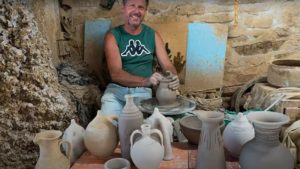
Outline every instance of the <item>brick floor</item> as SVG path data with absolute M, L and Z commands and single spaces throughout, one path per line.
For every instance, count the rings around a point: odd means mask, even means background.
M 177 143 L 176 143 L 172 145 L 174 159 L 170 161 L 162 161 L 160 165 L 159 169 L 191 169 L 195 168 L 195 161 L 197 154 L 197 146 L 193 146 L 189 144 Z M 118 147 L 113 154 L 109 157 L 105 159 L 98 159 L 94 156 L 88 152 L 85 152 L 74 164 L 71 168 L 72 169 L 102 169 L 106 161 L 112 158 L 118 157 L 122 157 L 121 156 L 120 148 Z M 238 169 L 238 164 L 235 162 L 227 162 L 227 165 L 226 163 L 228 169 Z M 136 169 L 136 168 L 132 163 L 131 169 Z

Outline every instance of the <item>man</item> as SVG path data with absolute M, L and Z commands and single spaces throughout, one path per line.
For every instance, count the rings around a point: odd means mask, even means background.
M 124 16 L 125 23 L 113 29 L 106 34 L 104 48 L 108 67 L 112 81 L 107 87 L 101 100 L 102 104 L 102 113 L 105 115 L 120 114 L 125 103 L 125 94 L 131 94 L 140 100 L 147 99 L 152 97 L 152 93 L 151 86 L 157 85 L 162 77 L 162 75 L 156 72 L 152 73 L 154 56 L 157 57 L 158 62 L 164 71 L 170 71 L 174 80 L 169 85 L 170 88 L 174 90 L 178 89 L 179 85 L 179 81 L 176 70 L 170 61 L 168 56 L 164 47 L 164 43 L 160 35 L 151 28 L 143 24 L 142 23 L 148 7 L 148 0 L 123 0 L 123 5 L 122 9 Z

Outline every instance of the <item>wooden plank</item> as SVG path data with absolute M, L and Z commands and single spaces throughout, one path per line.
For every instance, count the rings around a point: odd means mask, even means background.
M 107 32 L 111 27 L 111 22 L 110 20 L 100 19 L 102 20 L 98 20 L 88 21 L 90 20 L 85 21 L 84 32 L 84 61 L 88 64 L 89 68 L 95 72 L 100 81 L 100 87 L 104 87 L 105 85 L 105 79 L 106 79 L 103 74 L 105 71 L 105 67 L 103 63 L 104 57 L 104 52 L 103 48 L 104 40 L 105 35 Z
M 193 23 L 190 23 L 188 27 L 188 33 L 186 65 L 186 72 L 185 81 L 186 91 L 198 91 L 219 88 L 223 87 L 224 66 L 226 49 L 228 30 L 228 25 L 222 24 Z

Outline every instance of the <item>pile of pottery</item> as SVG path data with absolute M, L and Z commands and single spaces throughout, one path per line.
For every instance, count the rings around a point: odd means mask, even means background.
M 36 165 L 36 168 L 45 168 L 46 165 L 50 169 L 65 169 L 70 168 L 70 164 L 74 162 L 84 151 L 86 149 L 98 158 L 106 158 L 112 155 L 120 140 L 121 151 L 122 159 L 110 159 L 105 166 L 110 169 L 115 168 L 112 166 L 127 166 L 127 161 L 132 161 L 139 169 L 153 169 L 158 168 L 162 160 L 172 160 L 173 158 L 171 143 L 173 128 L 171 122 L 159 112 L 160 111 L 156 108 L 151 116 L 145 120 L 143 119 L 143 115 L 134 103 L 132 95 L 125 95 L 126 103 L 119 117 L 113 116 L 102 116 L 100 109 L 95 118 L 90 122 L 85 130 L 73 120 L 71 121 L 71 125 L 67 128 L 63 136 L 63 140 L 58 138 L 63 134 L 60 131 L 52 130 L 42 132 L 36 135 L 34 142 L 40 146 L 40 156 Z M 66 157 L 60 150 L 60 146 L 62 145 L 66 152 Z M 113 125 L 113 120 L 118 120 L 118 126 Z
M 280 113 L 263 111 L 250 112 L 247 117 L 242 114 L 238 114 L 234 121 L 233 121 L 227 125 L 223 133 L 223 139 L 220 128 L 222 127 L 221 123 L 224 119 L 224 114 L 220 112 L 202 112 L 197 114 L 198 118 L 202 121 L 201 133 L 198 146 L 198 152 L 196 164 L 196 169 L 206 169 L 210 168 L 217 169 L 226 169 L 224 150 L 223 145 L 232 156 L 239 158 L 239 162 L 242 169 L 294 169 L 294 164 L 293 157 L 287 148 L 282 145 L 279 141 L 279 134 L 282 125 L 288 123 L 289 119 L 286 115 Z

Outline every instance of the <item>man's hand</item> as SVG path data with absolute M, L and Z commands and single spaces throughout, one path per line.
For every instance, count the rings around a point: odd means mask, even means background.
M 166 71 L 169 73 L 169 77 L 171 78 L 171 82 L 169 84 L 169 88 L 172 90 L 177 90 L 179 88 L 180 84 L 179 83 L 179 79 L 177 75 L 176 74 L 172 74 L 170 71 Z
M 144 80 L 143 85 L 143 86 L 148 87 L 152 86 L 152 85 L 154 86 L 158 84 L 159 82 L 163 77 L 162 75 L 156 72 L 154 73 L 148 78 Z

